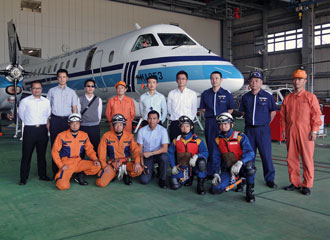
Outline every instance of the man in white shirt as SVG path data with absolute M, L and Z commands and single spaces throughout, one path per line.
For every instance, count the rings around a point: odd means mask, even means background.
M 31 84 L 31 89 L 32 95 L 21 100 L 18 111 L 20 119 L 24 122 L 24 131 L 22 149 L 22 155 L 20 171 L 20 180 L 19 185 L 25 185 L 29 176 L 31 159 L 34 148 L 36 146 L 37 155 L 37 159 L 39 180 L 49 181 L 50 179 L 46 173 L 46 152 L 48 141 L 48 129 L 47 122 L 51 112 L 51 109 L 49 100 L 41 95 L 42 91 L 42 85 L 40 81 L 36 81 Z
M 170 116 L 171 123 L 169 128 L 170 142 L 179 135 L 180 135 L 181 131 L 179 125 L 179 120 L 178 122 L 179 117 L 184 115 L 189 117 L 192 120 L 194 120 L 197 112 L 197 96 L 196 92 L 186 87 L 188 80 L 188 74 L 184 71 L 179 71 L 176 76 L 176 81 L 178 85 L 178 88 L 173 90 L 169 92 L 168 97 L 168 112 Z
M 148 92 L 145 93 L 140 96 L 140 100 L 139 102 L 141 115 L 144 119 L 141 125 L 143 127 L 147 125 L 148 125 L 148 113 L 153 110 L 158 112 L 160 115 L 160 122 L 163 123 L 166 121 L 167 113 L 167 106 L 165 96 L 157 91 L 157 87 L 158 81 L 157 76 L 154 75 L 147 78 L 147 82 Z

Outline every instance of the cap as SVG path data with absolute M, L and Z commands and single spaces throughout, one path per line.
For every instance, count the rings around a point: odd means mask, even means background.
M 300 78 L 307 79 L 307 75 L 306 71 L 301 69 L 298 69 L 294 71 L 292 77 L 293 79 L 298 78 Z
M 248 80 L 249 79 L 250 80 L 252 78 L 258 78 L 262 80 L 263 80 L 263 74 L 261 72 L 255 71 L 254 72 L 250 72 Z
M 126 83 L 123 81 L 119 81 L 115 84 L 115 88 L 119 85 L 121 85 L 125 87 L 126 87 Z

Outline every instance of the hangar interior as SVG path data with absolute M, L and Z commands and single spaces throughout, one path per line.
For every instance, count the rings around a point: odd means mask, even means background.
M 192 239 L 329 239 L 330 229 L 330 186 L 329 139 L 317 139 L 315 166 L 315 185 L 311 196 L 306 197 L 298 192 L 288 192 L 281 189 L 270 189 L 264 185 L 260 155 L 256 159 L 257 173 L 255 193 L 257 202 L 253 205 L 245 203 L 244 194 L 230 191 L 219 196 L 208 194 L 201 196 L 196 194 L 196 181 L 191 188 L 185 187 L 177 191 L 160 189 L 155 178 L 148 186 L 140 185 L 136 179 L 131 187 L 117 180 L 105 189 L 96 188 L 94 175 L 86 178 L 90 184 L 84 187 L 73 183 L 70 190 L 61 192 L 56 189 L 55 184 L 37 180 L 36 154 L 33 155 L 29 183 L 23 187 L 18 185 L 21 150 L 21 143 L 13 137 L 14 129 L 5 128 L 4 136 L 0 138 L 1 153 L 0 166 L 0 239 Z M 257 69 L 264 72 L 266 84 L 273 86 L 290 84 L 292 71 L 303 64 L 308 72 L 308 89 L 325 101 L 330 98 L 330 0 L 310 0 L 180 0 L 174 1 L 156 0 L 0 0 L 0 63 L 9 62 L 7 30 L 7 23 L 11 18 L 15 22 L 22 47 L 25 53 L 46 59 L 82 47 L 134 30 L 137 22 L 141 27 L 159 23 L 168 23 L 180 26 L 202 45 L 230 61 L 247 77 L 250 70 Z M 286 145 L 279 142 L 272 142 L 273 158 L 276 170 L 276 182 L 281 188 L 289 183 L 286 161 Z M 236 130 L 244 131 L 243 120 L 236 120 Z M 108 131 L 109 123 L 101 123 L 101 133 Z M 51 160 L 49 143 L 46 158 Z M 207 189 L 212 185 L 209 180 L 206 184 Z M 196 132 L 203 134 L 197 125 Z M 48 172 L 51 167 L 48 161 Z

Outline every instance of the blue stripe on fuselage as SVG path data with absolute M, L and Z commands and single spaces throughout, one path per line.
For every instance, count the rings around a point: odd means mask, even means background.
M 7 79 L 5 76 L 0 76 L 0 88 L 5 88 L 9 86 L 13 86 L 14 84 L 15 83 L 11 82 L 8 80 Z M 21 81 L 16 85 L 22 88 L 22 85 L 23 81 Z
M 217 56 L 171 56 L 169 57 L 164 57 L 148 59 L 142 60 L 140 65 L 142 66 L 146 65 L 162 63 L 175 62 L 194 61 L 223 61 L 228 62 L 227 60 L 221 57 Z

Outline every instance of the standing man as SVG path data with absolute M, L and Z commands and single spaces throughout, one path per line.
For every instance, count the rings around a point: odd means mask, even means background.
M 159 184 L 160 188 L 167 188 L 166 180 L 167 168 L 169 160 L 167 151 L 169 142 L 168 137 L 167 130 L 163 127 L 158 124 L 160 120 L 159 118 L 159 114 L 156 110 L 151 110 L 148 114 L 148 125 L 140 129 L 138 133 L 137 142 L 140 147 L 141 154 L 144 164 L 144 171 L 140 177 L 140 182 L 143 184 L 148 184 L 151 180 L 154 168 L 154 164 L 156 161 L 159 165 L 160 176 L 159 177 Z
M 281 115 L 282 137 L 286 139 L 288 155 L 287 155 L 288 171 L 291 185 L 283 189 L 290 191 L 302 188 L 301 190 L 302 194 L 307 195 L 311 194 L 310 188 L 313 188 L 314 172 L 314 168 L 313 157 L 316 135 L 320 125 L 322 124 L 321 118 L 321 113 L 319 103 L 315 95 L 305 90 L 305 85 L 307 81 L 307 73 L 303 70 L 299 69 L 294 72 L 292 77 L 293 79 L 294 92 L 285 97 L 281 110 Z M 303 168 L 303 181 L 301 184 L 299 155 L 301 156 Z
M 38 170 L 39 180 L 49 181 L 50 179 L 46 173 L 46 152 L 48 140 L 48 133 L 47 122 L 51 111 L 50 104 L 49 100 L 41 95 L 42 91 L 42 84 L 38 81 L 34 81 L 31 85 L 31 89 L 32 95 L 25 98 L 20 102 L 20 106 L 18 110 L 19 116 L 24 124 L 24 131 L 22 149 L 22 155 L 20 171 L 20 180 L 19 185 L 25 185 L 27 180 L 29 176 L 31 159 L 34 148 L 36 146 L 37 156 Z
M 99 125 L 101 120 L 102 112 L 102 99 L 94 95 L 95 87 L 95 80 L 91 79 L 86 80 L 84 85 L 85 87 L 85 95 L 79 97 L 78 102 L 78 110 L 82 117 L 82 121 L 80 129 L 88 134 L 90 140 L 94 148 L 94 151 L 97 151 L 100 140 L 100 129 Z
M 213 148 L 215 139 L 218 134 L 219 130 L 218 125 L 216 120 L 216 116 L 224 112 L 232 113 L 234 108 L 234 103 L 232 94 L 228 91 L 220 87 L 223 79 L 222 80 L 222 75 L 219 71 L 215 71 L 211 73 L 210 78 L 212 88 L 204 91 L 201 96 L 200 107 L 201 111 L 204 113 L 205 119 L 205 137 L 208 149 L 210 156 L 208 160 L 208 168 L 207 173 L 209 177 L 212 177 L 214 173 L 212 170 L 212 157 L 211 153 L 213 152 Z
M 169 127 L 170 137 L 170 142 L 179 135 L 181 134 L 181 131 L 178 120 L 180 116 L 184 115 L 188 117 L 193 121 L 195 119 L 197 111 L 197 96 L 196 92 L 186 87 L 188 80 L 188 74 L 184 71 L 179 71 L 176 76 L 176 80 L 178 88 L 173 90 L 169 92 L 168 97 L 168 113 L 170 114 L 170 118 L 171 122 Z
M 54 143 L 52 150 L 52 156 L 59 169 L 59 170 L 55 177 L 56 185 L 59 190 L 65 190 L 70 188 L 70 180 L 73 174 L 76 173 L 83 172 L 88 175 L 93 175 L 97 174 L 100 169 L 100 163 L 89 139 L 87 133 L 78 130 L 80 129 L 81 115 L 77 113 L 69 115 L 68 119 L 69 129 L 60 133 L 57 137 Z M 83 150 L 85 150 L 87 155 L 92 160 L 84 160 L 80 157 Z
M 69 128 L 68 121 L 68 116 L 72 113 L 77 113 L 78 98 L 74 90 L 73 90 L 67 86 L 68 74 L 67 70 L 63 69 L 59 69 L 57 72 L 58 86 L 54 87 L 49 90 L 47 94 L 47 98 L 50 102 L 51 107 L 50 130 L 49 128 L 50 133 L 51 145 L 52 147 L 56 138 L 59 133 L 68 129 Z M 54 176 L 58 172 L 58 168 L 53 159 L 52 163 L 52 167 Z
M 105 187 L 117 176 L 120 181 L 123 178 L 125 185 L 132 185 L 131 177 L 134 178 L 140 175 L 143 170 L 140 164 L 141 160 L 141 156 L 140 149 L 134 138 L 133 134 L 124 130 L 126 125 L 126 121 L 123 115 L 119 114 L 115 114 L 112 118 L 111 122 L 112 126 L 111 130 L 105 133 L 102 138 L 98 149 L 98 153 L 100 160 L 102 169 L 98 172 L 98 178 L 95 184 L 100 187 Z
M 112 120 L 112 117 L 116 114 L 121 114 L 125 117 L 126 121 L 126 126 L 125 131 L 132 132 L 132 123 L 134 119 L 135 115 L 135 105 L 133 100 L 125 95 L 125 94 L 127 90 L 126 84 L 124 81 L 120 81 L 115 84 L 115 85 L 117 96 L 110 98 L 107 105 L 106 112 L 106 116 L 110 124 Z
M 143 127 L 147 125 L 148 125 L 148 112 L 153 110 L 157 111 L 160 115 L 160 119 L 162 124 L 166 121 L 167 113 L 167 106 L 165 96 L 160 93 L 156 90 L 157 88 L 158 81 L 157 76 L 154 75 L 147 78 L 147 82 L 148 92 L 145 93 L 140 96 L 140 100 L 139 102 L 141 115 L 144 119 L 141 125 Z
M 273 96 L 267 92 L 261 89 L 263 81 L 263 75 L 259 72 L 251 72 L 249 76 L 249 85 L 252 90 L 243 95 L 239 110 L 243 113 L 245 120 L 245 133 L 249 139 L 252 148 L 256 154 L 257 147 L 260 154 L 263 167 L 264 179 L 268 188 L 278 188 L 274 181 L 275 177 L 275 169 L 272 162 L 271 139 L 271 132 L 269 124 L 273 119 L 275 117 L 277 108 Z

